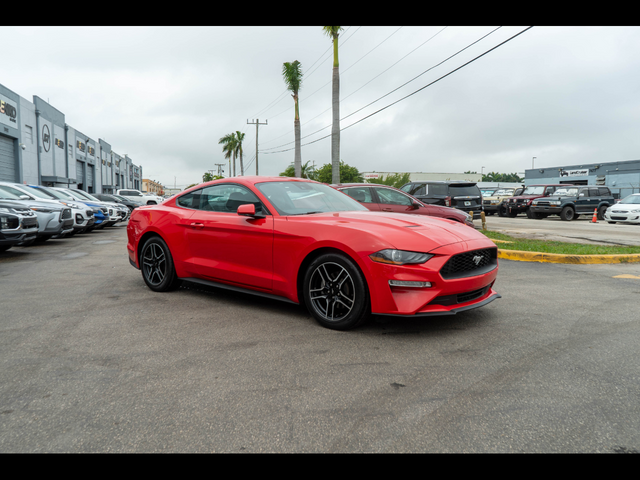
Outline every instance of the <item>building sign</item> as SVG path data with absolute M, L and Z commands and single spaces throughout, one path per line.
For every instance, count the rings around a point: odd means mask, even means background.
M 580 169 L 578 170 L 564 170 L 560 172 L 560 176 L 562 177 L 567 176 L 588 176 L 589 172 L 589 169 Z
M 364 174 L 364 179 L 377 179 L 379 178 L 379 174 L 375 173 L 370 173 L 368 174 Z
M 55 140 L 55 145 L 62 149 L 64 149 L 64 142 L 61 140 L 57 138 Z
M 77 149 L 84 153 L 85 151 L 85 145 L 82 141 L 78 140 L 77 143 Z
M 90 156 L 94 156 L 95 155 L 95 151 L 93 147 L 89 146 L 88 147 L 88 153 Z
M 49 152 L 50 148 L 50 132 L 49 128 L 47 124 L 44 124 L 42 130 L 42 141 L 43 147 L 46 152 Z
M 13 127 L 13 128 L 17 128 L 17 105 L 16 103 L 1 95 L 0 96 L 0 123 Z

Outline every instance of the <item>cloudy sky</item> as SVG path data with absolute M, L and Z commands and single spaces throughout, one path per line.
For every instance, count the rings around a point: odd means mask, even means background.
M 640 27 L 535 27 L 521 26 L 428 26 L 346 26 L 340 36 L 341 128 L 341 159 L 362 171 L 453 172 L 475 171 L 513 173 L 535 168 L 636 159 L 640 157 Z M 171 187 L 200 182 L 204 172 L 223 162 L 226 176 L 230 172 L 218 141 L 228 133 L 243 131 L 245 175 L 256 173 L 256 127 L 247 122 L 269 123 L 259 127 L 258 165 L 260 175 L 279 175 L 294 159 L 293 101 L 281 77 L 282 63 L 300 61 L 305 75 L 300 93 L 302 160 L 318 167 L 330 162 L 332 49 L 330 39 L 323 34 L 321 26 L 215 27 L 0 27 L 3 49 L 0 83 L 30 101 L 35 94 L 65 114 L 66 123 L 95 139 L 102 138 L 143 168 L 143 175 Z

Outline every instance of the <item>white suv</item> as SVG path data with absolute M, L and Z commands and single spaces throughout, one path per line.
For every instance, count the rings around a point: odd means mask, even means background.
M 147 194 L 142 192 L 138 190 L 130 189 L 121 189 L 117 191 L 117 194 L 126 198 L 130 200 L 139 205 L 152 205 L 159 204 L 165 199 L 162 197 L 151 194 Z

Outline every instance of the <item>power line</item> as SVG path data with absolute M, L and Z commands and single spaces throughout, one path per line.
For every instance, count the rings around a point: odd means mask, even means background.
M 532 28 L 531 26 L 518 33 L 467 62 L 419 89 L 380 109 L 341 129 L 341 132 L 369 118 L 419 92 L 452 74 L 475 61 L 518 36 Z M 330 134 L 302 145 L 305 146 L 330 137 L 332 135 Z M 275 153 L 280 153 L 293 150 L 291 149 L 282 150 L 277 152 L 262 152 L 266 154 Z

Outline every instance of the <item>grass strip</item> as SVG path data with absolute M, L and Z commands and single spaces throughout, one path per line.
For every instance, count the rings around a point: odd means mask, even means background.
M 640 254 L 640 246 L 610 246 L 583 244 L 520 238 L 516 238 L 502 233 L 485 230 L 480 232 L 495 241 L 500 250 L 512 250 L 570 255 L 617 255 Z

